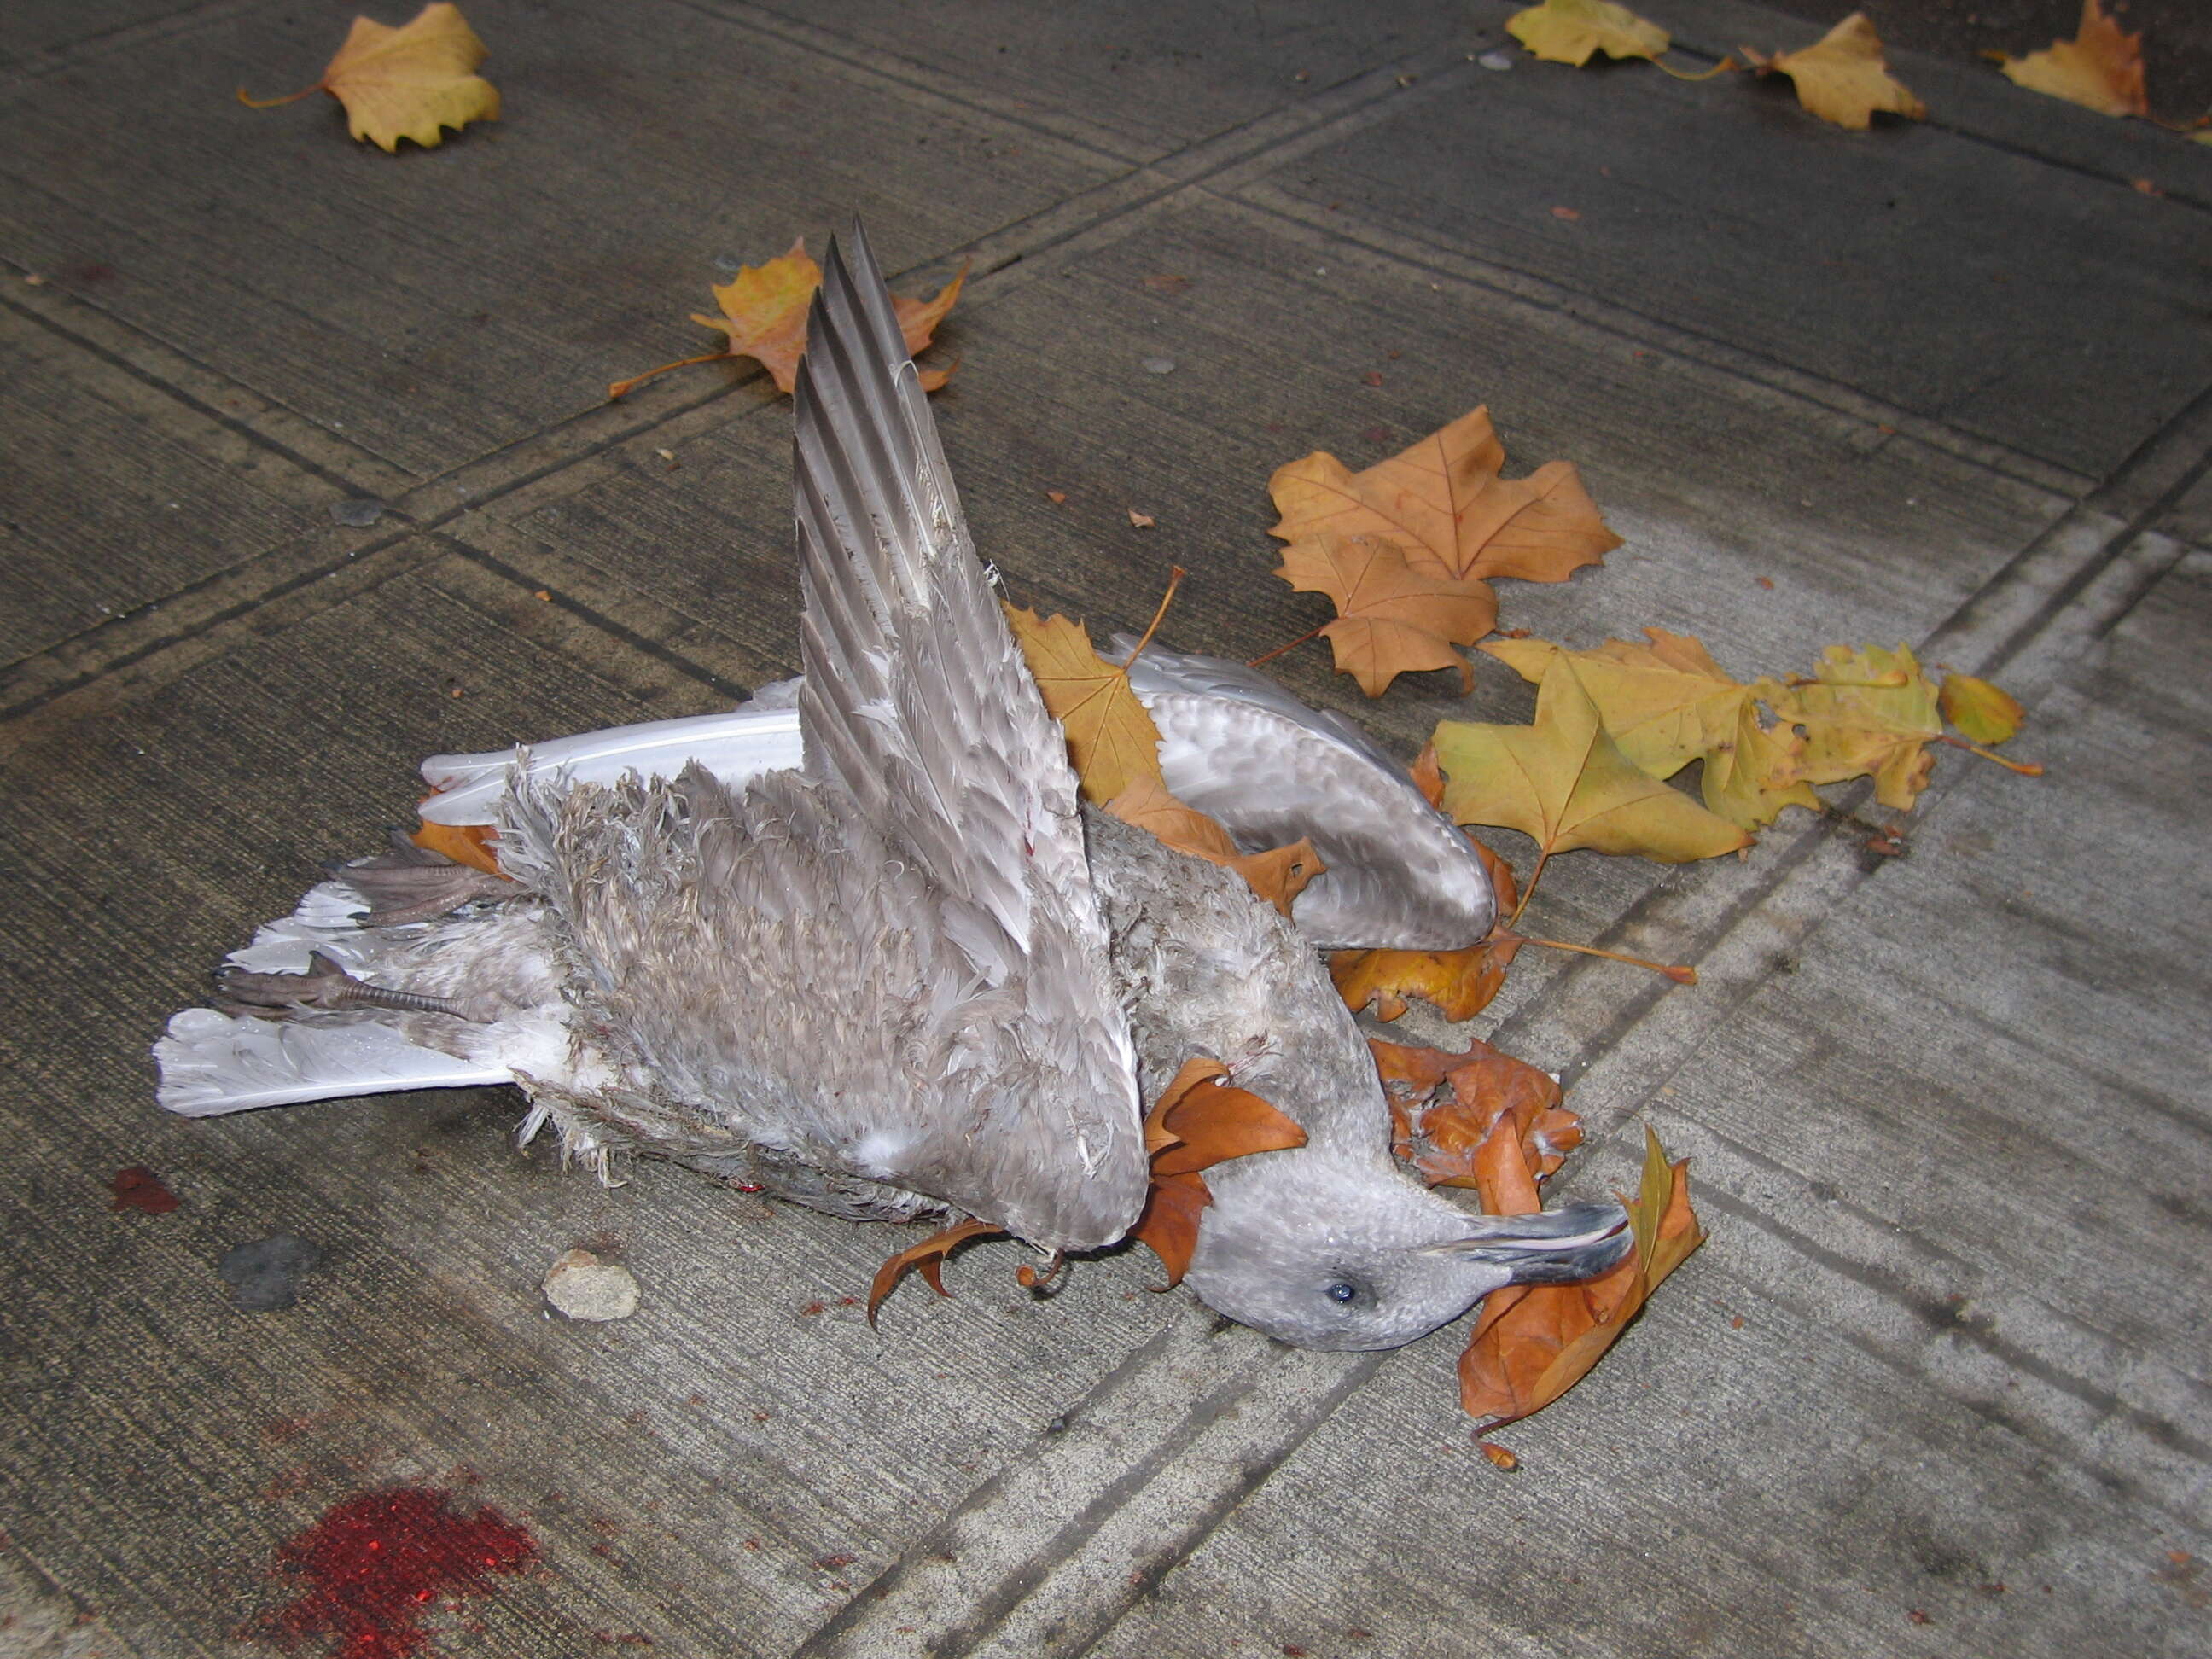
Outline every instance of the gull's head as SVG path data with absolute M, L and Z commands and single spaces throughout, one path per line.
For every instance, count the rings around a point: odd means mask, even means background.
M 1211 1308 L 1233 1320 L 1297 1346 L 1330 1350 L 1380 1350 L 1405 1345 L 1457 1318 L 1492 1291 L 1512 1284 L 1568 1283 L 1597 1276 L 1620 1262 L 1632 1245 L 1626 1213 L 1617 1203 L 1586 1203 L 1528 1215 L 1492 1217 L 1468 1214 L 1385 1167 L 1348 1180 L 1340 1169 L 1311 1183 L 1296 1178 L 1297 1152 L 1261 1155 L 1251 1163 L 1277 1162 L 1263 1178 L 1240 1181 L 1227 1164 L 1208 1173 L 1215 1200 L 1202 1214 L 1198 1246 L 1185 1281 Z

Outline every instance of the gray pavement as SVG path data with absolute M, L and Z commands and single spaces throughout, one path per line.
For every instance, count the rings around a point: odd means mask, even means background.
M 2205 653 L 2212 641 L 2212 149 L 2037 98 L 1973 67 L 1894 58 L 1936 118 L 1852 137 L 1803 118 L 1782 88 L 1480 63 L 1510 6 L 471 1 L 508 118 L 397 159 L 349 144 L 326 100 L 257 113 L 229 100 L 310 79 L 349 10 L 258 0 L 17 0 L 0 20 L 0 1052 L 8 1074 L 0 1449 L 0 1656 L 233 1656 L 264 1650 L 278 1547 L 357 1492 L 427 1483 L 526 1525 L 538 1565 L 428 1621 L 440 1652 L 529 1655 L 2184 1655 L 2212 1646 L 2212 1312 Z M 1474 1031 L 1564 1074 L 1592 1136 L 1560 1183 L 1585 1195 L 1630 1180 L 1645 1121 L 1687 1155 L 1712 1237 L 1581 1389 L 1509 1436 L 1522 1471 L 1492 1471 L 1455 1404 L 1450 1333 L 1391 1356 L 1310 1355 L 1218 1325 L 1136 1251 L 1082 1265 L 1055 1299 L 1032 1301 L 987 1247 L 953 1266 L 954 1301 L 903 1293 L 872 1332 L 852 1300 L 896 1239 L 642 1164 L 612 1189 L 508 1146 L 514 1095 L 453 1091 L 182 1122 L 154 1111 L 147 1045 L 222 951 L 410 808 L 418 757 L 711 708 L 793 668 L 787 406 L 760 376 L 717 364 L 605 404 L 606 381 L 700 348 L 708 283 L 857 211 L 909 293 L 973 260 L 938 411 L 979 539 L 1021 598 L 1121 626 L 1147 616 L 1170 560 L 1192 569 L 1167 642 L 1246 658 L 1310 628 L 1320 605 L 1272 580 L 1267 472 L 1317 446 L 1362 465 L 1486 400 L 1519 468 L 1573 458 L 1627 545 L 1569 586 L 1506 588 L 1505 622 L 1585 645 L 1652 623 L 1699 634 L 1739 672 L 1807 662 L 1831 640 L 1904 641 L 2022 695 L 2039 782 L 1947 756 L 1896 860 L 1869 854 L 1872 801 L 1783 820 L 1747 860 L 1678 870 L 1577 854 L 1547 876 L 1537 930 L 1699 964 L 1696 988 L 1533 951 Z M 555 1255 L 580 1244 L 619 1255 L 645 1288 L 636 1318 L 596 1328 L 550 1316 L 537 1286 Z M 1452 701 L 1410 681 L 1370 705 L 1310 647 L 1276 668 L 1409 754 Z M 294 1308 L 241 1312 L 216 1268 L 228 1249 L 280 1231 L 321 1249 Z M 1814 31 L 1727 0 L 1652 4 L 1693 58 Z M 111 1207 L 111 1176 L 143 1164 L 183 1200 L 165 1215 Z M 1525 720 L 1527 688 L 1483 664 L 1474 716 Z

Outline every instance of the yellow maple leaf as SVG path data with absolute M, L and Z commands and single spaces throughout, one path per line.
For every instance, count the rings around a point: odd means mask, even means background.
M 1877 32 L 1864 13 L 1855 13 L 1837 24 L 1819 43 L 1798 52 L 1765 55 L 1741 47 L 1759 74 L 1782 73 L 1790 77 L 1802 107 L 1820 118 L 1850 130 L 1866 130 L 1875 112 L 1887 112 L 1914 119 L 1925 119 L 1927 107 L 1887 71 Z
M 1787 721 L 1770 727 L 1760 720 L 1758 700 L 1747 694 L 1737 708 L 1735 730 L 1705 754 L 1700 793 L 1708 809 L 1747 830 L 1757 830 L 1771 822 L 1785 806 L 1796 805 L 1818 812 L 1823 804 L 1803 775 L 1807 741 Z
M 1619 544 L 1569 462 L 1549 462 L 1523 480 L 1506 481 L 1499 477 L 1505 458 L 1486 409 L 1480 407 L 1396 455 L 1355 476 L 1328 452 L 1317 452 L 1276 470 L 1267 486 L 1281 518 L 1269 533 L 1293 544 L 1323 535 L 1369 536 L 1399 543 L 1413 567 L 1452 580 L 1503 576 L 1559 582 Z
M 258 101 L 239 88 L 238 100 L 253 108 L 274 107 L 325 90 L 337 99 L 348 112 L 349 135 L 394 153 L 402 137 L 428 149 L 442 143 L 444 128 L 460 129 L 471 121 L 497 119 L 501 111 L 500 95 L 492 84 L 472 73 L 489 53 L 454 4 L 438 0 L 398 28 L 357 15 L 344 42 L 316 85 L 285 97 Z
M 1158 757 L 1158 731 L 1132 689 L 1125 670 L 1097 656 L 1083 624 L 1060 615 L 1042 618 L 1036 611 L 1005 605 L 1008 623 L 1049 712 L 1064 727 L 1084 796 L 1102 807 L 1148 780 L 1164 789 Z
M 1531 887 L 1551 854 L 1583 847 L 1674 863 L 1715 856 L 1749 844 L 1749 834 L 1635 766 L 1609 737 L 1572 663 L 1561 654 L 1543 672 L 1533 726 L 1522 726 L 1443 721 L 1432 739 L 1448 779 L 1443 806 L 1455 821 L 1516 829 L 1535 841 L 1541 856 Z
M 1995 53 L 2005 76 L 2021 86 L 2112 116 L 2142 116 L 2148 114 L 2140 33 L 2129 34 L 2101 10 L 2097 0 L 2084 0 L 2075 39 L 2055 41 L 2045 50 L 2017 58 Z
M 692 313 L 692 321 L 722 332 L 726 340 L 722 349 L 665 364 L 608 386 L 609 398 L 619 398 L 641 384 L 672 368 L 726 359 L 752 357 L 768 370 L 780 393 L 791 394 L 805 349 L 810 304 L 822 281 L 821 270 L 799 238 L 787 253 L 755 266 L 742 266 L 729 283 L 710 287 L 720 316 Z M 931 344 L 935 331 L 959 296 L 969 268 L 964 263 L 959 273 L 927 302 L 893 294 L 892 303 L 908 354 L 916 355 Z M 946 384 L 951 369 L 917 368 L 923 390 L 934 392 Z
M 1438 575 L 1431 567 L 1415 568 L 1400 545 L 1376 537 L 1323 535 L 1286 548 L 1276 573 L 1298 591 L 1326 593 L 1340 614 L 1317 631 L 1330 642 L 1338 671 L 1352 674 L 1370 697 L 1379 697 L 1399 673 L 1448 668 L 1460 671 L 1462 692 L 1472 689 L 1471 670 L 1452 645 L 1474 643 L 1495 625 L 1498 601 L 1486 582 Z
M 2026 712 L 2017 700 L 1990 681 L 1963 674 L 1949 673 L 1942 683 L 1940 700 L 1942 714 L 1968 738 L 1978 744 L 2000 744 L 2016 734 Z
M 1759 716 L 1754 689 L 1728 676 L 1696 638 L 1647 626 L 1648 643 L 1611 639 L 1593 650 L 1572 651 L 1541 640 L 1493 640 L 1479 647 L 1511 665 L 1528 682 L 1540 682 L 1553 658 L 1563 655 L 1571 662 L 1607 731 L 1626 757 L 1654 778 L 1668 778 L 1695 759 L 1704 761 L 1701 792 L 1707 808 L 1747 830 L 1761 828 L 1790 804 L 1819 810 L 1819 799 L 1799 773 L 1805 741 L 1789 726 L 1768 726 Z
M 1638 58 L 1656 59 L 1669 47 L 1668 33 L 1609 0 L 1547 0 L 1517 13 L 1507 21 L 1506 28 L 1531 53 L 1542 59 L 1581 66 L 1599 52 L 1618 60 Z
M 1942 735 L 1936 688 L 1924 675 L 1909 647 L 1901 644 L 1893 652 L 1879 647 L 1828 647 L 1812 681 L 1791 686 L 1762 681 L 1757 690 L 1782 718 L 1805 729 L 1806 744 L 1799 769 L 1805 782 L 1825 785 L 1865 775 L 1874 775 L 1879 802 L 1895 810 L 1909 810 L 1925 785 L 1933 762 L 1925 747 Z
M 1735 736 L 1740 707 L 1750 697 L 1750 688 L 1725 674 L 1698 639 L 1647 626 L 1648 643 L 1611 639 L 1592 650 L 1571 651 L 1546 641 L 1500 639 L 1486 641 L 1479 648 L 1510 665 L 1529 683 L 1540 683 L 1553 658 L 1565 652 L 1595 702 L 1607 732 L 1632 762 L 1654 777 L 1665 778 Z

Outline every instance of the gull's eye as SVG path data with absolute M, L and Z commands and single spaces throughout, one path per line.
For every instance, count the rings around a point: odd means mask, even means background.
M 1340 1304 L 1348 1304 L 1356 1299 L 1358 1293 L 1355 1285 L 1345 1281 L 1335 1281 L 1328 1285 L 1325 1292 L 1330 1299 Z

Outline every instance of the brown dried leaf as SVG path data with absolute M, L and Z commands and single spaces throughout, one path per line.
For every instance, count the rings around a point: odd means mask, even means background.
M 1372 1004 L 1376 1018 L 1393 1021 L 1405 1012 L 1407 996 L 1418 996 L 1431 1004 L 1454 1024 L 1471 1018 L 1494 1000 L 1524 939 L 1500 931 L 1502 921 L 1484 939 L 1458 951 L 1344 950 L 1331 954 L 1328 965 L 1333 981 L 1348 1006 L 1357 1012 Z M 1512 915 L 1518 897 L 1510 865 L 1472 836 L 1468 838 L 1491 874 L 1500 919 Z M 1433 749 L 1425 749 L 1422 759 L 1440 785 L 1442 774 L 1434 766 Z M 1416 782 L 1422 780 L 1417 762 Z
M 1413 568 L 1404 548 L 1376 537 L 1323 535 L 1288 547 L 1276 573 L 1298 591 L 1326 593 L 1340 614 L 1318 631 L 1331 642 L 1338 671 L 1353 675 L 1369 696 L 1380 696 L 1399 673 L 1455 667 L 1461 675 L 1462 693 L 1472 689 L 1471 669 L 1452 645 L 1473 643 L 1495 626 L 1497 598 L 1486 583 L 1437 574 L 1431 567 Z
M 1327 869 L 1310 840 L 1250 854 L 1242 854 L 1218 821 L 1178 801 L 1158 778 L 1142 778 L 1106 804 L 1106 810 L 1130 823 L 1146 829 L 1166 844 L 1238 872 L 1261 897 L 1276 907 L 1287 919 L 1298 892 Z
M 874 1276 L 865 1307 L 868 1322 L 873 1327 L 878 1308 L 908 1273 L 918 1269 L 929 1286 L 940 1297 L 949 1297 L 941 1279 L 942 1265 L 954 1249 L 971 1238 L 1005 1232 L 999 1224 L 979 1219 L 970 1219 L 945 1229 L 926 1240 L 887 1259 Z
M 357 15 L 346 39 L 315 86 L 288 97 L 257 101 L 240 88 L 237 98 L 250 107 L 269 107 L 325 90 L 338 100 L 347 112 L 349 135 L 393 153 L 403 137 L 427 148 L 441 145 L 447 128 L 459 130 L 472 121 L 498 119 L 501 96 L 492 84 L 472 73 L 489 54 L 455 5 L 437 0 L 402 27 L 389 26 Z
M 1212 1199 L 1200 1172 L 1229 1158 L 1305 1145 L 1306 1134 L 1296 1123 L 1255 1094 L 1221 1082 L 1229 1073 L 1218 1061 L 1195 1057 L 1186 1062 L 1145 1120 L 1145 1144 L 1152 1161 L 1153 1182 L 1144 1210 L 1128 1235 L 1152 1249 L 1168 1272 L 1170 1286 L 1182 1281 L 1194 1250 L 1201 1214 Z
M 1543 581 L 1560 581 L 1620 543 L 1604 524 L 1571 463 L 1549 462 L 1525 479 L 1508 482 L 1498 477 L 1505 459 L 1485 407 L 1478 409 L 1392 458 L 1355 476 L 1334 456 L 1320 451 L 1278 469 L 1268 487 L 1282 518 L 1269 533 L 1292 544 L 1326 535 L 1378 538 L 1403 544 L 1415 565 L 1454 580 L 1503 576 Z
M 2016 58 L 1996 53 L 2004 74 L 2019 85 L 2112 116 L 2143 116 L 2148 114 L 2140 33 L 2129 34 L 2101 10 L 2097 0 L 2084 0 L 2075 39 L 2055 41 L 2045 50 Z

